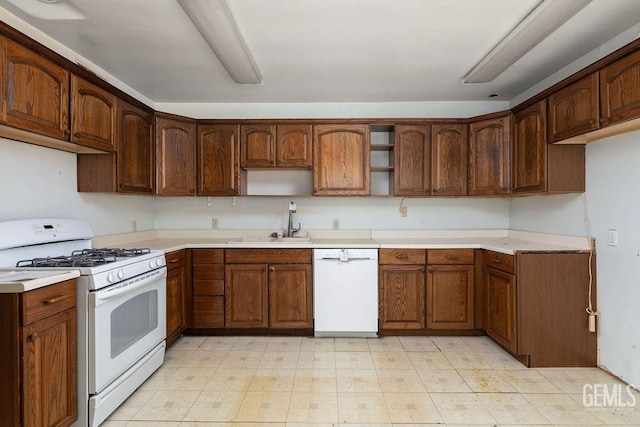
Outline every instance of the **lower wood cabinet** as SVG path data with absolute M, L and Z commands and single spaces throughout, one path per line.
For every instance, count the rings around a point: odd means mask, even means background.
M 0 388 L 9 392 L 0 401 L 0 419 L 4 426 L 70 426 L 77 418 L 77 363 L 76 340 L 77 333 L 76 312 L 76 280 L 71 280 L 20 294 L 0 294 L 0 367 Z
M 268 328 L 268 266 L 264 264 L 226 264 L 225 269 L 225 323 L 227 328 Z
M 311 265 L 270 265 L 269 270 L 269 327 L 274 328 L 313 328 L 313 302 L 312 270 Z
M 167 348 L 183 333 L 187 326 L 187 285 L 186 250 L 181 250 L 165 254 L 167 266 L 166 301 L 166 322 Z
M 488 310 L 487 315 L 487 334 L 500 344 L 516 355 L 518 350 L 517 343 L 516 314 L 516 275 L 489 267 L 486 271 L 487 295 Z
M 191 312 L 189 326 L 196 329 L 205 328 L 224 328 L 224 318 L 225 307 L 224 292 L 225 275 L 224 260 L 224 249 L 192 249 L 191 253 L 192 269 L 192 287 Z

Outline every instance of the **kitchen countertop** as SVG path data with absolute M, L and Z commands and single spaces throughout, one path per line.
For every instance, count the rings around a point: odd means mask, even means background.
M 80 275 L 78 270 L 61 271 L 57 270 L 56 271 L 43 269 L 33 270 L 0 269 L 0 293 L 22 293 L 50 285 L 79 277 Z

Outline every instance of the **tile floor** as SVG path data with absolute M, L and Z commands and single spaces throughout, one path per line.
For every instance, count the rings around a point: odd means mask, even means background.
M 377 427 L 404 424 L 489 425 L 640 425 L 640 394 L 634 393 L 636 405 L 631 407 L 588 407 L 583 404 L 583 384 L 606 384 L 611 391 L 623 383 L 597 368 L 561 368 L 527 369 L 486 337 L 388 337 L 376 339 L 277 337 L 181 337 L 167 353 L 164 365 L 135 392 L 102 426 L 107 427 L 180 426 L 221 427 L 242 424 L 249 427 L 322 427 L 340 424 L 371 424 Z M 621 397 L 628 402 L 632 402 L 623 385 Z

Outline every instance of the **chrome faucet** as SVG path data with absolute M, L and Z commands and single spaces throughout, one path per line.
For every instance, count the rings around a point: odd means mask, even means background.
M 293 234 L 301 230 L 301 223 L 298 224 L 298 228 L 294 228 L 292 224 L 293 224 L 293 213 L 296 213 L 296 205 L 294 202 L 290 202 L 288 209 L 289 216 L 288 220 L 287 237 L 293 237 Z

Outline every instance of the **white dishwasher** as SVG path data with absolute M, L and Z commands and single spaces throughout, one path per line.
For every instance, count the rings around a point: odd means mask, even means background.
M 319 337 L 376 337 L 378 329 L 378 253 L 377 249 L 314 249 L 314 336 Z

